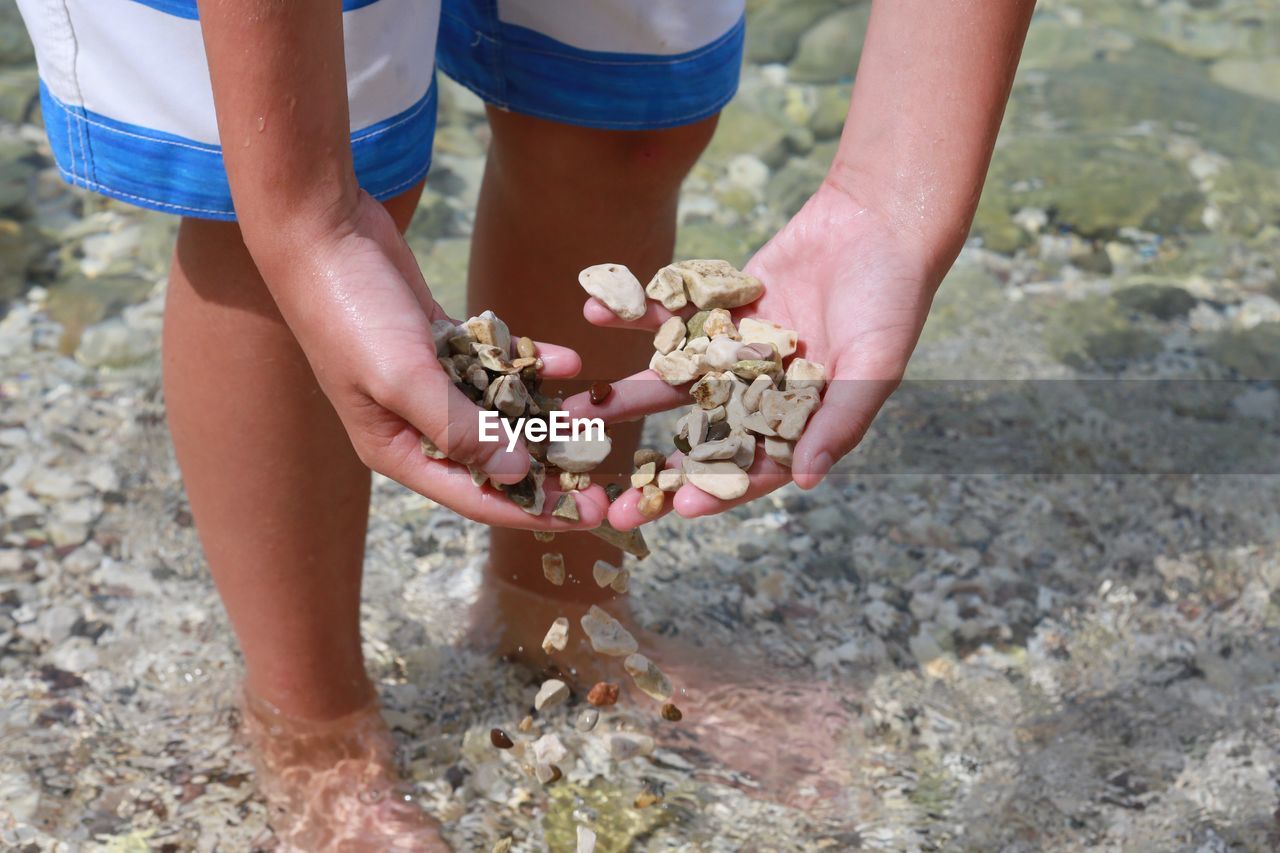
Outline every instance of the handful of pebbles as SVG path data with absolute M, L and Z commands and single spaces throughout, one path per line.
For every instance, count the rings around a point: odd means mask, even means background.
M 753 465 L 758 449 L 779 465 L 791 467 L 794 448 L 821 399 L 827 378 L 825 366 L 795 355 L 799 343 L 797 333 L 766 320 L 748 317 L 735 322 L 730 310 L 754 303 L 765 292 L 763 283 L 722 260 L 691 260 L 674 263 L 659 270 L 646 287 L 622 264 L 604 264 L 588 268 L 579 275 L 583 288 L 623 320 L 634 320 L 646 314 L 645 296 L 658 301 L 670 311 L 679 311 L 692 304 L 699 310 L 687 319 L 672 316 L 656 332 L 650 369 L 671 386 L 688 385 L 694 404 L 678 421 L 672 444 L 683 453 L 678 467 L 665 468 L 666 458 L 656 450 L 637 451 L 631 485 L 643 492 L 637 506 L 642 515 L 655 518 L 663 508 L 665 494 L 679 489 L 685 482 L 724 501 L 739 498 L 749 489 L 748 469 Z

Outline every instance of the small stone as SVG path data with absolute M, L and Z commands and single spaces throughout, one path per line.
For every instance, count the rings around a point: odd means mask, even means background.
M 577 475 L 577 483 L 576 488 L 580 491 L 584 491 L 592 486 L 592 480 L 590 474 L 586 472 L 582 472 Z
M 743 397 L 743 404 L 748 414 L 753 413 L 759 410 L 762 394 L 767 390 L 775 390 L 775 384 L 773 378 L 765 373 L 755 377 L 745 391 Z
M 517 727 L 520 732 L 525 733 L 532 731 L 534 722 L 532 715 L 526 715 L 520 722 Z
M 532 531 L 536 541 L 545 543 L 553 541 L 555 537 L 554 532 L 541 530 Z
M 618 499 L 625 490 L 620 484 L 612 482 L 604 485 L 604 490 L 609 503 L 612 503 Z
M 504 836 L 495 843 L 491 849 L 491 853 L 509 853 L 513 844 L 513 840 L 511 836 Z
M 616 703 L 619 695 L 619 687 L 616 683 L 604 682 L 598 682 L 588 691 L 587 700 L 592 706 L 603 707 L 611 706 Z
M 543 735 L 529 745 L 529 749 L 535 764 L 552 765 L 565 760 L 568 756 L 568 750 L 557 734 L 552 733 Z
M 637 502 L 636 507 L 642 516 L 652 519 L 661 514 L 664 504 L 665 492 L 651 482 L 643 486 L 641 498 Z
M 476 317 L 470 318 L 465 325 L 467 330 L 475 340 L 481 343 L 494 346 L 501 350 L 503 354 L 510 356 L 511 338 L 507 325 L 490 310 L 486 310 Z
M 598 723 L 600 713 L 597 708 L 591 707 L 582 710 L 577 716 L 574 723 L 574 727 L 578 732 L 585 733 L 592 731 Z
M 640 489 L 652 481 L 656 475 L 656 463 L 653 461 L 649 461 L 638 467 L 636 471 L 631 475 L 630 480 L 632 488 Z
M 462 379 L 467 383 L 480 392 L 488 392 L 490 384 L 488 372 L 484 368 L 479 362 L 472 362 L 463 369 Z M 492 407 L 490 403 L 486 402 L 486 405 Z
M 628 732 L 617 732 L 610 735 L 609 740 L 609 750 L 612 757 L 619 762 L 648 755 L 653 751 L 655 745 L 652 738 L 643 734 Z
M 689 388 L 691 395 L 701 408 L 709 410 L 726 404 L 730 398 L 735 381 L 731 373 L 723 372 L 708 372 Z
M 742 348 L 741 343 L 726 335 L 722 335 L 710 340 L 704 355 L 707 365 L 716 370 L 724 371 L 730 369 L 740 359 L 739 352 Z
M 433 343 L 438 357 L 443 357 L 450 354 L 449 339 L 456 334 L 456 328 L 450 320 L 443 319 L 432 321 L 431 328 Z
M 516 349 L 517 355 L 521 358 L 537 358 L 537 349 L 535 343 L 528 337 L 521 336 L 516 341 Z
M 627 569 L 623 568 L 608 586 L 615 592 L 624 595 L 629 592 L 629 587 L 630 573 Z
M 512 360 L 511 365 L 514 370 L 519 373 L 524 371 L 526 368 L 538 366 L 540 360 L 535 357 L 520 357 Z
M 553 517 L 572 522 L 576 522 L 580 521 L 580 516 L 575 495 L 571 492 L 567 492 L 559 496 L 552 512 Z
M 712 422 L 708 415 L 709 423 L 705 441 L 718 441 L 728 437 L 731 431 L 729 425 L 725 420 L 721 420 Z
M 596 528 L 589 532 L 606 542 L 641 560 L 646 558 L 650 553 L 649 549 L 642 533 L 638 528 L 625 532 L 618 531 L 610 525 L 606 519 Z
M 655 353 L 655 357 L 650 363 L 650 368 L 664 381 L 674 386 L 692 382 L 699 374 L 699 364 L 694 356 L 683 350 L 676 350 L 666 354 Z
M 776 429 L 779 437 L 786 440 L 795 441 L 799 439 L 813 409 L 807 407 L 797 406 L 786 413 L 780 421 Z
M 541 644 L 545 653 L 550 654 L 554 651 L 563 651 L 567 645 L 570 626 L 569 620 L 565 617 L 557 617 L 549 628 Z
M 680 722 L 683 718 L 683 714 L 677 706 L 667 701 L 661 708 L 661 715 L 663 719 L 672 722 Z
M 495 346 L 481 343 L 473 343 L 470 348 L 481 366 L 488 370 L 503 374 L 510 373 L 513 369 L 504 351 Z
M 676 428 L 676 436 L 685 438 L 689 449 L 695 447 L 706 439 L 709 423 L 706 412 L 698 408 L 691 410 L 677 421 Z M 688 448 L 682 452 L 689 452 Z
M 683 465 L 686 481 L 701 490 L 722 500 L 732 500 L 742 497 L 747 491 L 750 485 L 750 479 L 744 471 L 733 463 L 728 461 L 699 462 L 691 459 L 685 459 Z
M 634 653 L 624 659 L 624 668 L 631 677 L 638 688 L 647 695 L 661 702 L 667 701 L 671 696 L 673 689 L 669 680 L 654 663 L 642 654 Z
M 646 790 L 637 795 L 633 802 L 633 806 L 637 809 L 645 809 L 661 801 L 661 797 L 654 793 Z
M 646 311 L 645 291 L 638 280 L 625 265 L 608 263 L 591 266 L 581 271 L 578 278 L 581 285 L 587 293 L 600 301 L 619 318 L 628 321 L 640 319 Z
M 793 354 L 796 350 L 798 339 L 796 331 L 786 329 L 775 323 L 765 320 L 747 317 L 741 320 L 738 326 L 738 330 L 744 343 L 761 343 L 773 345 L 781 357 L 785 358 Z
M 697 312 L 687 321 L 686 326 L 688 341 L 686 345 L 686 350 L 695 340 L 706 337 L 709 344 L 709 338 L 704 331 L 704 324 L 710 313 L 709 310 L 702 310 Z
M 743 420 L 743 428 L 764 437 L 775 437 L 776 433 L 772 427 L 770 427 L 763 414 L 757 411 L 746 416 Z
M 743 469 L 749 469 L 754 462 L 756 445 L 756 440 L 755 436 L 746 433 L 742 433 L 737 436 L 739 443 L 738 449 L 732 458 L 733 463 Z
M 468 466 L 469 475 L 472 482 L 476 487 L 484 486 L 488 481 L 488 475 L 481 469 L 472 466 Z
M 594 405 L 600 405 L 607 401 L 612 393 L 613 389 L 611 384 L 603 381 L 598 381 L 591 384 L 588 391 L 590 402 Z
M 638 645 L 634 637 L 615 619 L 600 607 L 593 605 L 588 612 L 581 618 L 580 623 L 594 650 L 598 653 L 610 656 L 622 657 L 638 651 Z
M 564 584 L 566 575 L 563 556 L 559 553 L 546 553 L 542 555 L 542 567 L 544 576 L 552 585 L 560 586 Z
M 705 410 L 706 412 L 709 424 L 714 424 L 725 420 L 727 416 L 726 406 L 720 405 L 713 408 Z
M 809 361 L 803 358 L 794 358 L 787 367 L 785 374 L 785 386 L 788 391 L 798 390 L 802 388 L 812 388 L 820 393 L 826 382 L 826 367 L 820 363 Z
M 685 307 L 688 301 L 682 272 L 674 265 L 668 265 L 657 272 L 646 287 L 645 291 L 648 297 L 660 302 L 664 307 L 671 311 L 677 311 Z
M 686 342 L 686 331 L 684 321 L 679 317 L 672 317 L 663 323 L 654 338 L 654 346 L 656 351 L 664 355 L 678 349 Z
M 477 343 L 473 336 L 466 330 L 465 326 L 455 327 L 455 333 L 448 341 L 449 349 L 456 355 L 470 355 L 472 352 L 472 346 Z
M 691 355 L 704 354 L 710 345 L 710 338 L 704 335 L 690 338 L 683 347 L 683 351 Z
M 780 360 L 781 357 L 774 345 L 761 343 L 740 344 L 736 356 L 736 360 Z
M 658 488 L 664 492 L 675 492 L 684 484 L 684 474 L 679 468 L 663 469 L 658 473 L 657 482 Z
M 513 419 L 522 417 L 530 401 L 527 389 L 517 375 L 503 375 L 489 383 L 484 400 L 486 408 L 495 409 L 508 417 Z
M 733 459 L 739 450 L 740 442 L 736 436 L 731 435 L 722 439 L 702 442 L 691 449 L 688 458 L 699 462 L 708 462 L 718 460 Z
M 567 492 L 574 490 L 578 488 L 578 474 L 571 472 L 566 472 L 562 471 L 559 475 L 559 484 L 562 491 Z
M 777 464 L 790 468 L 793 463 L 793 457 L 795 442 L 773 437 L 764 437 L 764 449 L 767 456 Z
M 599 587 L 605 587 L 610 585 L 622 570 L 603 560 L 597 560 L 594 564 L 592 570 L 592 575 L 595 582 Z
M 505 750 L 513 747 L 514 743 L 508 735 L 500 728 L 491 728 L 490 735 L 491 744 L 496 748 Z
M 579 473 L 587 472 L 599 466 L 611 451 L 611 441 L 607 435 L 597 438 L 588 438 L 585 433 L 576 439 L 565 441 L 552 441 L 547 445 L 546 460 L 551 464 L 564 471 Z
M 666 456 L 660 451 L 650 448 L 640 448 L 633 453 L 633 466 L 637 469 L 650 462 L 654 463 L 656 469 L 660 470 L 665 466 L 666 460 Z
M 535 775 L 539 782 L 545 785 L 553 784 L 561 779 L 563 774 L 560 768 L 554 764 L 538 764 L 535 768 Z
M 703 334 L 713 342 L 717 337 L 726 337 L 733 340 L 739 340 L 740 336 L 735 326 L 730 313 L 726 309 L 717 308 L 709 311 L 703 326 Z
M 774 361 L 756 359 L 736 361 L 731 369 L 734 374 L 748 381 L 752 381 L 761 375 L 767 375 L 775 377 L 781 374 L 780 366 Z
M 420 445 L 423 455 L 433 459 L 443 459 L 447 458 L 447 454 L 443 451 L 427 436 L 424 435 L 420 437 Z
M 596 845 L 596 833 L 587 827 L 583 826 L 576 826 L 576 846 L 575 853 L 595 853 Z
M 764 285 L 758 279 L 740 271 L 724 260 L 689 260 L 675 264 L 684 277 L 685 288 L 689 298 L 698 308 L 737 308 L 755 301 L 764 293 Z
M 535 709 L 540 711 L 546 708 L 550 708 L 562 703 L 569 697 L 570 691 L 568 686 L 565 682 L 558 679 L 549 679 L 542 684 L 535 697 L 534 702 Z

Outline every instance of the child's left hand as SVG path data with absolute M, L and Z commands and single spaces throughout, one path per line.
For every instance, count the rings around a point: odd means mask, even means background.
M 916 236 L 891 227 L 885 214 L 861 203 L 847 192 L 827 182 L 787 226 L 756 254 L 744 269 L 764 282 L 767 291 L 759 301 L 734 312 L 735 317 L 758 316 L 798 332 L 801 356 L 826 365 L 829 381 L 822 403 L 797 444 L 791 470 L 777 464 L 758 451 L 747 494 L 735 501 L 722 501 L 690 485 L 683 486 L 666 506 L 689 518 L 712 514 L 759 497 L 793 480 L 804 489 L 816 487 L 833 465 L 857 445 L 884 402 L 899 384 L 923 326 L 941 275 Z M 602 416 L 608 421 L 624 421 L 691 403 L 686 386 L 671 387 L 647 369 L 615 385 L 615 393 L 601 406 L 592 405 L 584 394 L 573 397 L 564 404 L 577 417 Z M 595 325 L 638 329 L 651 333 L 672 314 L 653 301 L 645 317 L 632 323 L 623 322 L 596 300 L 588 299 L 583 314 Z M 609 520 L 623 531 L 649 521 L 635 509 L 640 492 L 631 488 L 610 507 Z

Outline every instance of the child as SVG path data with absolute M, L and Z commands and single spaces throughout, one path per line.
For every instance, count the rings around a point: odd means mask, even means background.
M 375 848 L 433 849 L 442 842 L 413 805 L 393 795 L 388 743 L 364 669 L 357 616 L 371 468 L 494 528 L 483 614 L 501 624 L 510 647 L 536 648 L 549 617 L 602 599 L 594 583 L 565 584 L 550 603 L 527 528 L 568 529 L 567 523 L 535 518 L 457 475 L 460 463 L 481 466 L 497 483 L 520 480 L 528 455 L 477 441 L 475 411 L 450 385 L 433 358 L 429 321 L 442 316 L 403 238 L 429 164 L 435 105 L 434 62 L 486 100 L 493 136 L 476 218 L 468 286 L 469 310 L 492 309 L 541 345 L 548 376 L 569 376 L 585 362 L 596 377 L 617 378 L 648 360 L 648 341 L 581 324 L 577 270 L 603 260 L 627 264 L 644 280 L 672 257 L 678 186 L 712 135 L 717 113 L 733 94 L 741 58 L 744 0 L 307 0 L 86 0 L 57 4 L 18 0 L 37 49 L 45 124 L 62 173 L 72 184 L 182 216 L 167 297 L 163 375 L 169 422 L 205 553 L 245 657 L 248 722 L 279 831 L 290 845 L 311 850 L 351 839 Z M 904 371 L 936 287 L 962 245 L 979 193 L 1033 4 L 1027 0 L 880 0 L 873 8 L 846 130 L 827 179 L 795 219 L 747 267 L 769 287 L 755 311 L 795 330 L 836 380 L 796 452 L 794 472 L 758 463 L 748 500 L 790 480 L 811 488 L 858 440 Z M 640 415 L 678 402 L 651 382 L 609 400 L 616 460 L 631 458 Z M 632 494 L 611 506 L 595 486 L 580 500 L 581 528 L 597 526 L 606 513 L 620 529 L 640 523 Z M 578 533 L 555 541 L 572 574 L 618 556 L 592 537 Z M 674 501 L 690 517 L 725 508 L 689 486 Z M 418 451 L 424 433 L 454 461 L 429 460 Z M 622 325 L 589 302 L 586 315 L 600 326 Z M 636 326 L 651 329 L 667 315 L 656 308 Z

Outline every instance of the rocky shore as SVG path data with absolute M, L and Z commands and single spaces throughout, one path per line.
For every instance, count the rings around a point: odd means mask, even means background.
M 1280 474 L 1273 456 L 1280 406 L 1280 10 L 1264 2 L 1041 2 L 971 240 L 942 289 L 911 371 L 912 381 L 992 380 L 972 393 L 894 399 L 855 458 L 815 492 L 785 489 L 750 506 L 692 524 L 665 517 L 646 531 L 654 552 L 627 581 L 641 628 L 749 664 L 751 683 L 727 680 L 719 695 L 725 718 L 754 721 L 739 752 L 780 765 L 820 740 L 822 760 L 784 798 L 763 796 L 751 778 L 688 741 L 657 740 L 650 754 L 620 763 L 601 742 L 560 725 L 563 778 L 546 788 L 495 753 L 490 730 L 523 717 L 536 682 L 459 644 L 479 581 L 486 531 L 383 479 L 376 480 L 363 616 L 371 668 L 414 781 L 457 849 L 573 850 L 581 826 L 597 834 L 597 850 L 1276 849 L 1280 792 Z M 40 130 L 33 59 L 12 0 L 0 0 L 0 831 L 0 847 L 22 850 L 270 849 L 273 841 L 234 736 L 237 651 L 203 563 L 164 426 L 157 357 L 164 281 L 175 221 L 70 190 L 59 181 Z M 805 201 L 835 149 L 855 63 L 845 48 L 866 27 L 867 3 L 837 0 L 753 0 L 742 90 L 682 196 L 679 258 L 725 258 L 739 265 Z M 488 135 L 478 100 L 443 80 L 435 165 L 409 238 L 435 291 L 459 317 L 469 229 Z M 969 470 L 902 451 L 932 435 L 940 448 L 1010 443 L 1050 435 L 1055 456 L 980 455 Z M 796 685 L 823 685 L 836 702 L 832 732 L 805 731 L 787 697 Z M 1195 391 L 1109 399 L 1077 389 L 1176 379 Z M 651 445 L 667 446 L 673 419 L 654 419 Z M 1155 437 L 1191 433 L 1206 443 L 1193 449 Z M 575 721 L 586 706 L 576 701 L 550 711 Z M 1028 403 L 1006 391 L 1013 380 L 1035 389 Z

